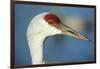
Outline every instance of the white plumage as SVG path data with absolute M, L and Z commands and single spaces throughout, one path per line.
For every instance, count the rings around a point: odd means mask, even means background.
M 32 60 L 32 64 L 44 64 L 45 62 L 43 60 L 43 43 L 46 37 L 58 34 L 63 34 L 72 36 L 80 39 L 84 39 L 89 40 L 87 38 L 78 33 L 74 31 L 68 27 L 67 26 L 65 31 L 65 26 L 64 25 L 60 25 L 59 29 L 58 27 L 57 29 L 56 27 L 51 25 L 48 23 L 47 22 L 44 18 L 47 14 L 52 14 L 50 12 L 47 12 L 39 14 L 32 19 L 28 27 L 27 32 L 27 38 L 30 51 Z

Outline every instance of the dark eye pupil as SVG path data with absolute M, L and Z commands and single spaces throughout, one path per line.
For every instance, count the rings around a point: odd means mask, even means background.
M 51 22 L 50 20 L 49 24 L 53 24 L 52 20 Z

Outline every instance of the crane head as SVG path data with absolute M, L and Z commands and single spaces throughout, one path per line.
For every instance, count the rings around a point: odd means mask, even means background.
M 47 12 L 39 14 L 32 19 L 30 24 L 29 25 L 27 32 L 27 36 L 28 34 L 29 36 L 34 34 L 39 35 L 41 35 L 42 38 L 43 36 L 46 37 L 58 34 L 62 34 L 67 35 L 80 39 L 84 40 L 88 40 L 88 38 L 87 38 L 81 34 L 77 32 L 69 27 L 63 24 L 58 16 L 54 14 L 49 12 Z

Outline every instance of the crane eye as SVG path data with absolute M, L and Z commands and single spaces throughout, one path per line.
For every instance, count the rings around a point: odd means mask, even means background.
M 54 23 L 51 21 L 48 23 L 51 25 Z
M 50 20 L 47 22 L 51 25 L 53 25 L 55 23 L 51 20 Z

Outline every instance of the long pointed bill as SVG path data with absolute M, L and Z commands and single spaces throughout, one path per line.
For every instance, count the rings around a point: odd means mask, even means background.
M 66 26 L 62 24 L 61 24 L 59 29 L 62 31 L 62 34 L 72 36 L 79 39 L 86 40 L 90 40 L 88 38 L 77 32 Z

